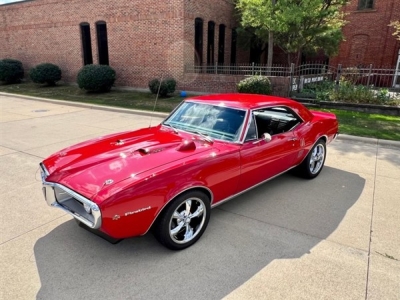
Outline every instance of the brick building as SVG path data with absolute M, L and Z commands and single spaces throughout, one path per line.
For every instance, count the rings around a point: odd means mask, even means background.
M 225 0 L 168 0 L 164 1 L 152 0 L 120 0 L 116 1 L 98 0 L 70 0 L 66 1 L 50 0 L 33 0 L 0 5 L 0 58 L 14 58 L 22 61 L 26 70 L 40 63 L 49 62 L 56 64 L 63 70 L 63 80 L 74 82 L 79 70 L 83 65 L 91 63 L 110 64 L 117 72 L 117 85 L 122 86 L 145 87 L 150 79 L 161 76 L 174 76 L 181 85 L 192 85 L 194 80 L 193 76 L 184 77 L 184 66 L 196 63 L 222 64 L 226 63 L 239 62 L 240 54 L 236 51 L 234 31 L 235 26 L 233 1 Z
M 400 43 L 392 34 L 394 32 L 393 28 L 388 26 L 391 21 L 400 20 L 400 0 L 350 0 L 349 4 L 345 6 L 344 11 L 347 15 L 345 19 L 349 22 L 344 26 L 343 31 L 346 40 L 341 43 L 338 56 L 331 58 L 330 63 L 335 64 L 341 63 L 345 66 L 367 66 L 371 64 L 376 68 L 383 67 L 394 68 L 398 60 L 399 55 Z
M 0 5 L 0 58 L 14 58 L 22 61 L 26 70 L 40 63 L 49 62 L 56 64 L 63 70 L 63 80 L 74 82 L 78 72 L 83 65 L 91 63 L 110 64 L 117 72 L 116 85 L 146 88 L 149 80 L 156 77 L 172 76 L 177 79 L 179 89 L 198 91 L 221 92 L 234 90 L 236 84 L 243 76 L 204 74 L 185 72 L 185 66 L 192 66 L 196 64 L 223 65 L 234 63 L 249 63 L 250 52 L 237 49 L 234 29 L 237 25 L 234 15 L 233 0 L 115 0 L 70 0 L 66 1 L 54 0 L 22 0 L 10 4 Z M 341 44 L 338 56 L 330 59 L 331 64 L 341 63 L 345 66 L 374 64 L 375 67 L 386 66 L 394 67 L 398 58 L 399 44 L 392 35 L 393 29 L 387 26 L 391 20 L 400 19 L 400 0 L 351 0 L 345 9 L 349 23 L 344 27 L 345 41 Z M 284 89 L 289 85 L 284 79 L 274 78 L 275 93 L 285 95 Z M 278 91 L 282 86 L 282 94 Z

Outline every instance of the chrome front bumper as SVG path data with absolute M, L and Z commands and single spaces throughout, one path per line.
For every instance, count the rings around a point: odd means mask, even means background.
M 42 181 L 42 190 L 46 201 L 49 206 L 58 208 L 69 214 L 87 226 L 93 229 L 99 229 L 101 226 L 101 212 L 97 204 L 82 196 L 70 189 L 58 183 L 47 182 L 46 179 L 49 174 L 43 164 L 40 164 Z

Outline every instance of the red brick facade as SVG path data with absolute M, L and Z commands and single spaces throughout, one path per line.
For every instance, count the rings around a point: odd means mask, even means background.
M 168 0 L 164 1 L 152 0 L 120 0 L 116 1 L 102 0 L 70 0 L 66 1 L 54 0 L 33 0 L 6 5 L 0 5 L 0 58 L 14 58 L 23 62 L 26 71 L 38 63 L 49 62 L 56 64 L 62 69 L 64 81 L 75 82 L 77 74 L 83 64 L 83 50 L 80 24 L 84 22 L 90 24 L 93 63 L 98 63 L 98 53 L 96 27 L 96 21 L 106 21 L 108 42 L 109 64 L 117 71 L 116 85 L 146 88 L 149 80 L 156 77 L 172 76 L 178 80 L 178 89 L 213 91 L 229 91 L 237 79 L 227 80 L 227 76 L 201 76 L 209 82 L 207 86 L 199 83 L 199 74 L 185 74 L 185 65 L 193 65 L 195 61 L 195 19 L 200 17 L 203 21 L 202 62 L 207 63 L 207 36 L 208 22 L 213 21 L 215 26 L 213 62 L 218 62 L 219 24 L 225 24 L 224 55 L 225 66 L 231 62 L 231 49 L 232 29 L 237 26 L 234 16 L 233 0 Z M 394 67 L 400 43 L 392 36 L 393 29 L 388 26 L 389 22 L 400 18 L 400 0 L 375 0 L 373 9 L 365 10 L 357 10 L 358 0 L 352 0 L 345 9 L 349 23 L 343 28 L 346 41 L 341 44 L 339 55 L 330 60 L 331 65 L 341 63 L 345 66 L 374 64 L 374 67 L 387 66 Z M 249 63 L 249 53 L 237 48 L 236 63 Z
M 194 18 L 203 18 L 203 62 L 207 53 L 207 25 L 209 21 L 215 22 L 214 61 L 217 61 L 218 51 L 218 29 L 220 24 L 225 24 L 225 62 L 230 62 L 231 29 L 236 26 L 233 17 L 233 3 L 228 0 L 169 0 L 165 1 L 151 0 L 121 0 L 117 1 L 95 0 L 70 0 L 66 1 L 48 0 L 34 0 L 0 6 L 0 58 L 14 58 L 22 61 L 26 70 L 39 63 L 50 62 L 59 65 L 63 72 L 63 79 L 71 82 L 75 81 L 77 73 L 83 65 L 83 54 L 80 25 L 83 21 L 90 24 L 93 63 L 98 63 L 97 36 L 95 22 L 106 21 L 108 42 L 109 63 L 117 72 L 118 78 L 116 84 L 122 86 L 145 87 L 150 79 L 161 76 L 172 76 L 182 83 L 185 64 L 194 64 Z
M 374 0 L 372 8 L 368 9 L 359 9 L 360 0 L 350 0 L 350 2 L 343 11 L 347 14 L 346 19 L 348 21 L 343 30 L 344 35 L 346 40 L 341 43 L 338 56 L 331 58 L 330 63 L 334 65 L 340 63 L 346 66 L 367 66 L 372 63 L 375 68 L 384 67 L 394 68 L 397 61 L 400 44 L 392 34 L 394 32 L 393 28 L 388 26 L 391 21 L 400 20 L 400 0 Z

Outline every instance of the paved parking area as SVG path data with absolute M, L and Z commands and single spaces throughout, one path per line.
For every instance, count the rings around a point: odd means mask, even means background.
M 113 132 L 133 129 L 149 125 L 150 117 L 132 113 L 116 112 L 42 102 L 0 95 L 0 299 L 222 299 L 355 299 L 400 299 L 400 148 L 342 140 L 336 141 L 329 146 L 326 165 L 319 177 L 312 181 L 302 180 L 287 173 L 213 210 L 210 223 L 203 237 L 191 248 L 178 252 L 169 251 L 157 243 L 152 235 L 128 239 L 114 246 L 78 227 L 73 220 L 62 212 L 47 206 L 42 195 L 37 164 L 45 157 L 57 150 L 80 141 Z M 152 117 L 153 125 L 160 121 L 160 117 Z

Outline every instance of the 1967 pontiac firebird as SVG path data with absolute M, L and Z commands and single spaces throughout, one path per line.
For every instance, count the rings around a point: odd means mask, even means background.
M 293 168 L 305 178 L 315 178 L 322 170 L 326 155 L 326 146 L 338 135 L 338 122 L 334 114 L 309 110 L 301 104 L 288 99 L 270 96 L 243 94 L 220 94 L 189 98 L 184 101 L 158 126 L 114 134 L 87 141 L 64 149 L 52 155 L 40 163 L 45 199 L 50 206 L 59 208 L 73 216 L 81 225 L 115 239 L 144 235 L 151 229 L 159 242 L 168 248 L 176 250 L 187 248 L 196 242 L 204 232 L 209 221 L 211 209 L 240 194 Z

